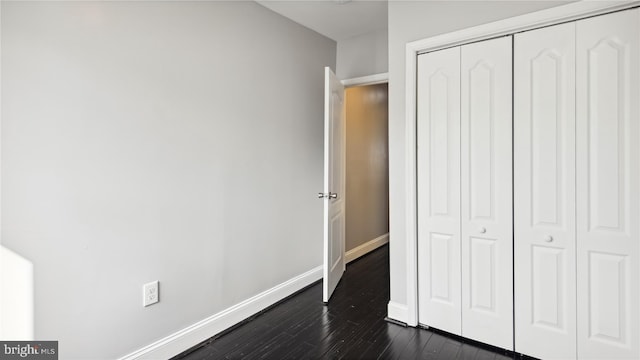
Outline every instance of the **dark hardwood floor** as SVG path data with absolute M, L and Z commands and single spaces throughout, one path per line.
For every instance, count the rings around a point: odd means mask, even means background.
M 459 338 L 436 332 L 393 324 L 384 320 L 389 299 L 389 273 L 388 246 L 385 246 L 347 265 L 347 270 L 327 307 L 321 302 L 323 284 L 319 282 L 224 333 L 220 334 L 174 358 L 187 360 L 214 359 L 477 359 L 510 359 L 516 355 L 506 355 L 499 350 L 487 348 L 464 342 Z

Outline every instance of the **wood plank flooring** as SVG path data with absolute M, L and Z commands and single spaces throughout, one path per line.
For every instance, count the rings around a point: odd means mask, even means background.
M 384 246 L 348 265 L 347 270 L 327 307 L 322 302 L 322 283 L 317 283 L 241 324 L 230 331 L 218 335 L 174 358 L 185 360 L 242 359 L 452 359 L 494 360 L 511 359 L 517 355 L 509 355 L 499 351 L 464 342 L 459 338 L 427 330 L 401 326 L 385 321 L 386 307 L 389 300 L 389 275 L 388 246 Z

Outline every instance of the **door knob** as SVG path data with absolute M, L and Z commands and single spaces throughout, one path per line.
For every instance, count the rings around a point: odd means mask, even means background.
M 317 196 L 321 199 L 324 198 L 335 199 L 339 196 L 337 195 L 339 194 L 330 192 L 328 194 L 320 192 Z
M 544 241 L 548 242 L 552 242 L 553 241 L 553 237 L 551 235 L 547 235 L 546 237 L 545 235 Z
M 483 233 L 482 234 L 486 233 L 486 228 L 484 227 L 480 227 L 479 229 L 479 233 Z

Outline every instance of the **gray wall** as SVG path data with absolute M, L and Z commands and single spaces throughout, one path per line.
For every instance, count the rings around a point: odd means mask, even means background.
M 404 194 L 405 188 L 405 158 L 404 154 L 405 134 L 405 44 L 409 42 L 461 29 L 564 4 L 564 1 L 390 1 L 388 10 L 389 42 L 389 114 L 390 118 L 389 129 L 390 175 L 390 245 L 391 301 L 402 305 L 406 304 L 406 234 L 404 230 L 405 208 Z
M 388 72 L 388 31 L 384 29 L 337 41 L 337 77 L 341 79 L 347 79 Z
M 388 89 L 387 84 L 374 85 L 346 88 L 346 247 L 346 252 L 389 232 L 388 219 L 389 214 L 388 207 Z
M 322 264 L 322 203 L 314 197 L 322 186 L 323 128 L 323 66 L 335 67 L 336 43 L 251 2 L 144 2 L 2 2 L 2 245 L 33 263 L 35 282 L 35 338 L 59 340 L 64 359 L 112 359 L 128 353 Z M 142 283 L 160 280 L 160 304 L 142 308 Z

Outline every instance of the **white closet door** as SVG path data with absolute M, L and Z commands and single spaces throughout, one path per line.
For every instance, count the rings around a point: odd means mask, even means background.
M 544 359 L 576 359 L 576 284 L 575 189 L 575 22 L 531 31 L 515 35 L 514 54 L 514 228 L 515 324 L 515 351 Z
M 640 10 L 636 9 L 577 21 L 577 75 L 577 134 L 577 192 L 578 358 L 583 359 L 640 359 L 640 296 L 640 243 L 640 150 L 639 112 L 640 100 L 639 84 L 640 80 Z
M 512 36 L 461 46 L 461 224 L 462 284 L 462 336 L 503 348 L 513 350 L 513 301 L 512 244 L 513 240 L 512 211 Z
M 456 334 L 461 335 L 460 222 L 460 48 L 451 48 L 435 52 L 418 56 L 418 107 L 417 111 L 418 149 L 418 236 L 419 322 L 423 324 Z

